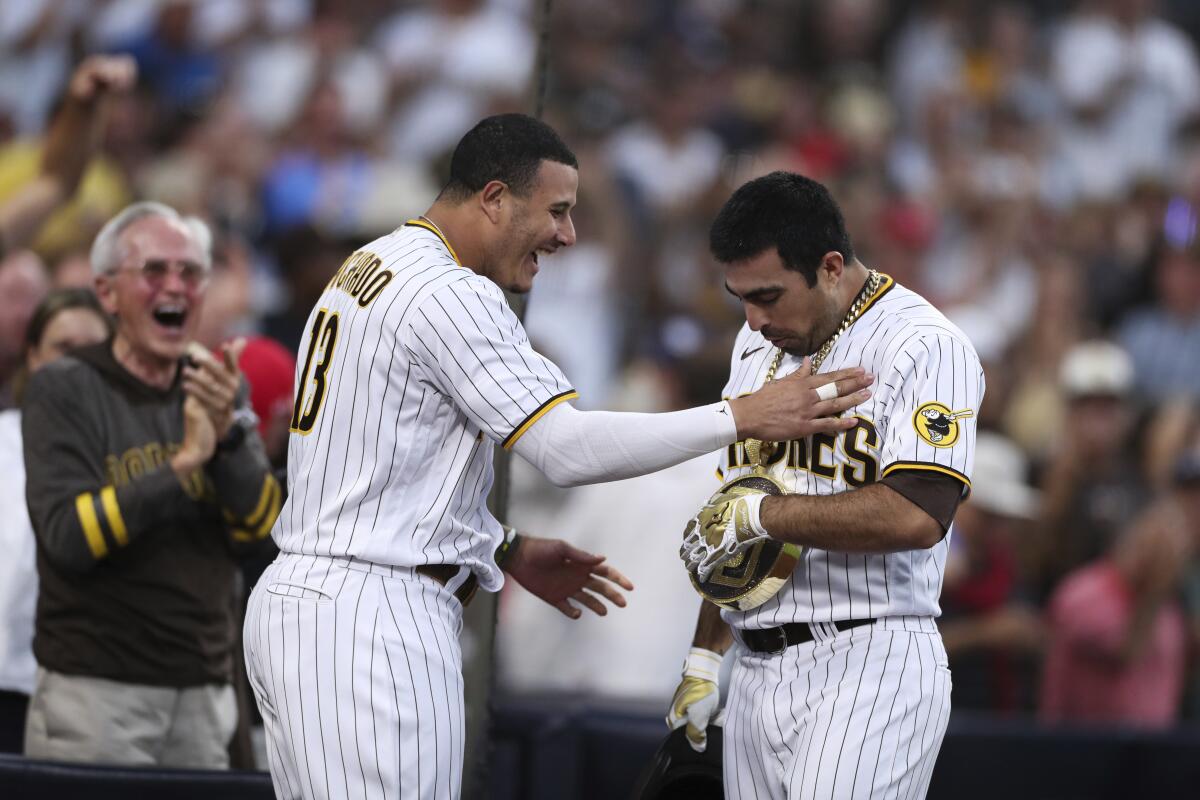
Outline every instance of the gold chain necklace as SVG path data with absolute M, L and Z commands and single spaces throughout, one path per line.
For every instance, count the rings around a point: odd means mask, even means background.
M 871 269 L 867 279 L 838 328 L 821 346 L 811 359 L 810 374 L 816 374 L 838 339 L 858 318 L 867 302 L 875 295 L 884 280 L 878 271 Z M 775 451 L 776 443 L 750 438 L 745 441 L 746 453 L 755 470 L 766 470 L 767 463 Z M 764 386 L 773 380 L 785 354 L 782 349 L 778 349 L 769 367 L 763 384 Z
M 425 215 L 421 215 L 417 218 L 423 221 L 433 228 L 433 230 L 445 241 L 449 241 L 438 225 Z

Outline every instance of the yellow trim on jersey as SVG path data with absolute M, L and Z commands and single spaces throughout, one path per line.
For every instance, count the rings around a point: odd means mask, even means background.
M 870 308 L 870 307 L 893 287 L 895 286 L 895 280 L 886 274 L 880 272 L 881 282 L 875 293 L 866 300 L 860 310 L 856 320 L 861 318 Z
M 101 489 L 99 496 L 115 541 L 118 546 L 126 546 L 128 542 L 127 530 L 116 497 L 114 486 L 110 485 Z
M 880 479 L 895 471 L 904 470 L 922 470 L 936 472 L 950 476 L 964 483 L 968 492 L 973 488 L 969 478 L 956 470 L 947 466 L 924 462 L 898 461 L 892 463 L 881 472 Z
M 529 428 L 554 407 L 562 402 L 578 398 L 578 392 L 574 390 L 569 390 L 549 399 L 530 415 L 501 443 L 504 450 L 510 449 L 516 442 Z
M 434 226 L 420 219 L 410 219 L 405 224 L 409 226 L 414 226 L 423 228 L 435 234 L 447 249 L 457 265 L 462 266 L 461 262 L 455 251 L 441 231 Z
M 106 556 L 108 552 L 108 548 L 103 536 L 95 509 L 92 493 L 84 492 L 77 496 L 75 501 L 76 509 L 87 544 L 94 558 L 100 559 Z
M 718 481 L 724 482 L 725 478 L 723 470 L 719 467 L 717 467 L 714 473 Z

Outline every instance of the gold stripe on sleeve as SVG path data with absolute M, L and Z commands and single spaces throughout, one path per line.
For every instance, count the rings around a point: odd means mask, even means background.
M 273 477 L 268 476 L 271 488 L 270 495 L 271 500 L 266 512 L 254 530 L 254 538 L 261 539 L 268 535 L 272 529 L 281 508 L 282 491 L 277 481 Z
M 94 504 L 93 495 L 87 491 L 78 495 L 75 500 L 76 508 L 83 532 L 89 548 L 94 558 L 100 559 L 106 556 L 108 552 L 108 547 L 103 537 Z
M 506 450 L 510 449 L 516 442 L 529 428 L 554 407 L 562 402 L 577 398 L 579 393 L 574 390 L 568 390 L 549 399 L 525 419 L 502 443 L 502 447 Z
M 127 529 L 117 501 L 114 486 L 108 485 L 101 489 L 99 496 L 115 541 L 118 546 L 126 546 L 128 542 Z
M 272 475 L 268 473 L 265 474 L 262 487 L 260 491 L 260 496 L 253 511 L 244 519 L 248 527 L 257 527 L 262 517 L 266 512 L 271 502 L 275 481 Z

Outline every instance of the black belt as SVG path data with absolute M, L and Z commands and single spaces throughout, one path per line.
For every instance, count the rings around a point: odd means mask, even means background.
M 757 653 L 772 654 L 779 654 L 789 647 L 814 640 L 813 626 L 828 626 L 840 632 L 864 625 L 873 624 L 876 620 L 872 618 L 865 618 L 826 623 L 787 623 L 779 627 L 764 629 L 743 629 L 739 631 L 742 642 L 750 650 Z
M 463 567 L 455 564 L 426 564 L 415 567 L 416 572 L 436 580 L 444 586 L 458 574 Z M 467 578 L 454 592 L 454 596 L 459 600 L 461 605 L 465 608 L 473 597 L 478 587 L 478 578 L 472 570 Z

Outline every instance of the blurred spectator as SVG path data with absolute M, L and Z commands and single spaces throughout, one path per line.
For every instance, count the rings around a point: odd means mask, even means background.
M 956 512 L 941 601 L 943 616 L 938 620 L 954 677 L 954 708 L 1011 713 L 1034 708 L 1033 657 L 1039 654 L 1042 629 L 1036 608 L 1029 602 L 1022 552 L 1028 545 L 1023 539 L 1033 534 L 1027 523 L 1036 518 L 1039 495 L 1027 482 L 1028 464 L 1016 445 L 997 434 L 982 431 L 977 435 L 972 493 Z
M 1068 249 L 1048 248 L 1037 253 L 1037 301 L 1029 324 L 1022 337 L 1009 348 L 999 349 L 974 339 L 988 376 L 988 392 L 982 417 L 997 427 L 1001 427 L 1039 464 L 1056 450 L 1065 421 L 1065 402 L 1060 373 L 1064 356 L 1085 338 L 1089 323 L 1084 319 L 1086 301 L 1081 265 Z M 979 328 L 967 328 L 973 336 Z
M 278 156 L 264 177 L 264 210 L 267 227 L 272 231 L 282 231 L 304 224 L 322 224 L 331 230 L 345 232 L 355 230 L 356 219 L 363 213 L 372 165 L 367 153 L 357 146 L 345 124 L 341 95 L 335 84 L 325 83 L 316 87 L 309 97 L 294 128 L 292 144 Z
M 629 275 L 628 231 L 615 184 L 602 159 L 587 145 L 576 149 L 580 162 L 579 205 L 572 213 L 578 239 L 577 244 L 546 258 L 528 302 L 523 323 L 537 349 L 559 364 L 579 393 L 578 408 L 608 408 L 609 398 L 620 377 L 622 351 L 630 332 L 622 324 L 623 306 L 631 301 L 618 288 L 637 279 Z
M 111 104 L 111 98 L 132 86 L 136 75 L 133 63 L 127 57 L 92 57 L 80 64 L 72 74 L 60 108 L 40 147 L 17 143 L 0 152 L 0 256 L 8 249 L 24 248 L 38 233 L 47 218 L 51 218 L 39 244 L 52 251 L 54 243 L 65 248 L 63 242 L 87 224 L 87 215 L 80 212 L 93 202 L 63 209 L 71 200 L 85 175 L 98 138 L 105 108 Z M 88 175 L 88 197 L 109 195 L 112 183 L 101 170 Z M 61 209 L 56 219 L 50 216 Z
M 0 506 L 7 510 L 0 518 L 0 551 L 6 555 L 0 562 L 0 752 L 20 753 L 23 749 L 26 709 L 35 684 L 36 666 L 32 648 L 37 590 L 34 532 L 25 508 L 25 470 L 23 461 L 19 410 L 11 409 L 0 412 L 0 454 L 4 467 L 0 484 Z M 102 342 L 111 334 L 112 322 L 90 289 L 54 290 L 37 306 L 24 336 L 24 370 L 30 373 L 77 348 Z M 15 400 L 20 401 L 20 386 Z
M 216 53 L 204 48 L 194 28 L 197 3 L 192 0 L 161 0 L 156 6 L 153 24 L 130 41 L 119 44 L 116 48 L 133 56 L 159 104 L 169 110 L 199 108 L 216 93 L 222 78 L 222 64 Z
M 118 319 L 113 339 L 66 357 L 33 375 L 23 401 L 22 425 L 30 516 L 38 541 L 37 563 L 40 586 L 34 645 L 39 668 L 26 726 L 25 752 L 33 757 L 90 762 L 223 768 L 228 764 L 227 746 L 238 718 L 231 681 L 236 624 L 236 548 L 250 548 L 268 534 L 281 504 L 281 490 L 270 472 L 258 435 L 239 410 L 238 344 L 222 350 L 222 363 L 203 347 L 188 347 L 201 312 L 209 270 L 211 234 L 203 223 L 156 203 L 133 204 L 102 228 L 90 257 L 102 303 Z
M 391 72 L 394 92 L 401 99 L 391 128 L 391 154 L 405 160 L 427 161 L 441 154 L 491 108 L 495 99 L 517 97 L 528 91 L 537 45 L 526 21 L 503 6 L 482 0 L 434 0 L 401 10 L 383 24 L 377 43 Z
M 1051 598 L 1048 611 L 1049 645 L 1040 705 L 1040 717 L 1047 722 L 1102 722 L 1158 728 L 1168 727 L 1178 719 L 1184 683 L 1188 630 L 1177 598 L 1183 577 L 1200 545 L 1200 473 L 1193 456 L 1189 466 L 1181 464 L 1174 489 L 1139 516 L 1106 557 L 1067 576 Z
M 276 247 L 276 258 L 289 295 L 287 304 L 279 312 L 267 316 L 262 322 L 261 331 L 293 352 L 297 350 L 306 321 L 314 305 L 332 276 L 344 259 L 347 248 L 311 226 L 300 226 L 289 231 L 278 239 Z
M 1052 123 L 1058 110 L 1052 87 L 1038 68 L 1037 32 L 1031 10 L 1024 5 L 1012 2 L 988 3 L 981 9 L 976 24 L 975 42 L 966 50 L 964 66 L 966 90 L 982 106 L 1010 105 L 1019 117 L 1045 124 Z
M 1086 198 L 1115 199 L 1136 179 L 1145 176 L 1162 179 L 1170 177 L 1173 139 L 1180 126 L 1200 111 L 1200 72 L 1193 43 L 1182 31 L 1154 14 L 1155 0 L 1097 0 L 1080 4 L 1063 22 L 1055 39 L 1051 55 L 1050 76 L 1069 114 L 1057 140 L 1058 154 L 1072 178 L 1076 195 Z
M 1065 574 L 1109 551 L 1117 537 L 1150 497 L 1141 469 L 1132 437 L 1136 413 L 1130 392 L 1133 387 L 1133 366 L 1127 354 L 1117 346 L 1100 340 L 1079 344 L 1066 354 L 1060 371 L 1060 383 L 1067 406 L 1060 431 L 1047 426 L 1046 435 L 1057 440 L 1043 479 L 1043 503 L 1037 527 L 1037 583 L 1041 594 L 1050 591 Z
M 1182 589 L 1182 598 L 1188 626 L 1188 655 L 1186 684 L 1182 717 L 1192 723 L 1200 719 L 1200 561 L 1194 557 L 1186 569 Z M 1193 425 L 1190 440 L 1190 446 L 1180 453 L 1173 466 L 1171 478 L 1173 484 L 1188 491 L 1184 496 L 1190 499 L 1200 496 L 1200 426 Z M 1193 518 L 1200 517 L 1200 512 L 1192 509 Z
M 682 74 L 688 67 L 673 66 L 661 69 L 651 80 L 654 92 L 647 91 L 645 119 L 637 119 L 616 132 L 609 142 L 608 159 L 615 176 L 627 183 L 634 194 L 633 209 L 646 209 L 651 215 L 650 224 L 674 222 L 686 214 L 696 201 L 711 190 L 719 177 L 723 150 L 719 138 L 701 125 L 706 87 L 700 75 Z
M 32 251 L 17 251 L 0 260 L 0 408 L 6 408 L 12 404 L 12 388 L 10 383 L 22 362 L 24 335 L 35 310 L 49 289 L 49 285 L 43 263 Z
M 1200 247 L 1190 242 L 1186 247 L 1167 246 L 1162 249 L 1154 269 L 1155 301 L 1152 306 L 1137 310 L 1128 315 L 1119 328 L 1117 336 L 1132 358 L 1139 390 L 1151 401 L 1161 401 L 1177 396 L 1200 400 Z
M 223 22 L 243 25 L 247 34 L 255 34 L 239 45 L 232 82 L 234 94 L 243 112 L 261 129 L 273 135 L 285 130 L 293 121 L 315 86 L 325 80 L 335 85 L 344 105 L 347 126 L 358 136 L 367 135 L 383 123 L 390 86 L 386 67 L 380 54 L 360 42 L 361 20 L 354 20 L 353 11 L 335 3 L 315 3 L 310 0 L 272 0 L 267 3 L 246 4 L 225 2 L 204 5 L 207 13 L 212 5 L 236 6 L 243 19 Z
M 966 36 L 965 15 L 967 4 L 959 0 L 934 0 L 920 4 L 918 10 L 899 33 L 894 43 L 888 72 L 892 83 L 891 95 L 899 111 L 903 130 L 919 134 L 926 124 L 927 110 L 934 95 L 961 91 L 964 81 L 964 44 Z
M 258 420 L 258 431 L 263 441 L 268 459 L 276 469 L 284 466 L 293 400 L 293 387 L 296 364 L 294 353 L 268 337 L 256 336 L 247 339 L 239 364 L 250 390 L 250 404 Z
M 0 2 L 0 128 L 7 128 L 23 135 L 32 135 L 40 132 L 49 114 L 55 95 L 66 81 L 72 62 L 71 36 L 86 22 L 89 3 L 85 0 L 24 0 L 20 2 Z

